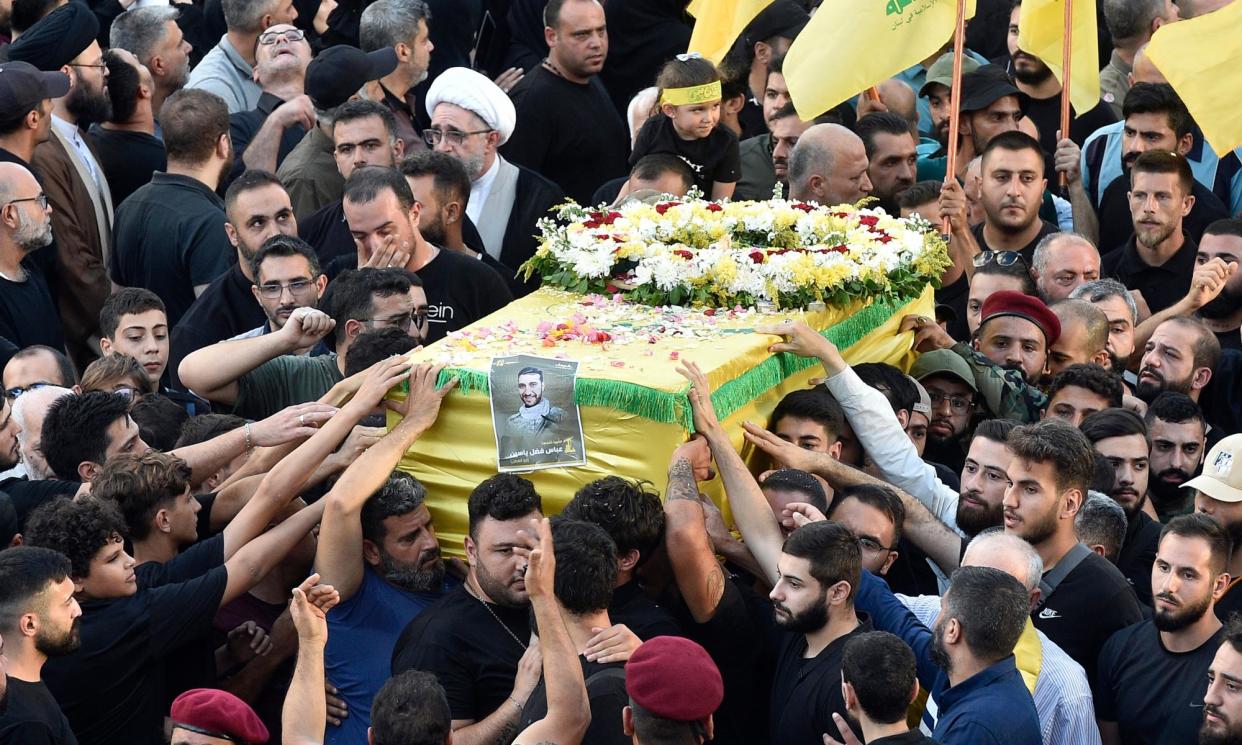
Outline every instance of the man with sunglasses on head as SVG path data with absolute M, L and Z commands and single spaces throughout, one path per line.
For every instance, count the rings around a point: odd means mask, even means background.
M 1039 212 L 1046 184 L 1044 156 L 1038 141 L 1023 132 L 1007 131 L 993 137 L 982 151 L 981 201 L 985 214 L 984 222 L 974 228 L 974 237 L 982 250 L 1013 251 L 1021 254 L 1029 266 L 1036 246 L 1046 235 L 1058 232 L 1058 227 L 1040 219 Z

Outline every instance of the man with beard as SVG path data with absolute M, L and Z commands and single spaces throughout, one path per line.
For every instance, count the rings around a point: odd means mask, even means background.
M 1242 274 L 1232 267 L 1231 274 L 1216 298 L 1209 301 L 1198 310 L 1198 314 L 1216 335 L 1223 349 L 1242 349 Z M 1196 261 L 1200 266 L 1217 258 L 1228 266 L 1237 267 L 1242 257 L 1242 219 L 1234 218 L 1213 222 L 1205 230 L 1199 245 Z
M 1242 541 L 1242 468 L 1236 467 L 1237 463 L 1242 462 L 1242 434 L 1235 434 L 1224 438 L 1209 450 L 1203 464 L 1202 474 L 1186 482 L 1182 488 L 1193 491 L 1195 512 L 1205 513 L 1222 525 L 1236 545 Z M 1217 600 L 1216 614 L 1223 621 L 1228 621 L 1231 615 L 1242 610 L 1242 590 L 1237 589 L 1239 583 L 1236 579 L 1229 584 L 1224 596 Z M 1242 577 L 1242 551 L 1237 551 L 1230 557 L 1229 573 L 1232 578 Z
M 1007 131 L 994 136 L 983 150 L 981 165 L 981 201 L 986 219 L 973 229 L 975 240 L 983 251 L 1019 253 L 1029 266 L 1038 243 L 1048 235 L 1058 232 L 1057 227 L 1040 219 L 1039 214 L 1043 193 L 1047 184 L 1043 154 L 1037 141 L 1023 132 Z
M 855 128 L 856 133 L 862 138 L 868 160 L 868 176 L 872 184 L 871 195 L 879 200 L 878 206 L 891 215 L 899 215 L 898 197 L 915 182 L 917 156 L 916 143 L 907 120 L 893 112 L 878 112 L 861 117 Z
M 542 503 L 531 482 L 513 474 L 499 474 L 480 483 L 468 499 L 469 531 L 464 543 L 470 570 L 465 582 L 404 628 L 392 651 L 392 674 L 412 669 L 431 671 L 445 690 L 452 718 L 453 740 L 460 745 L 507 742 L 517 730 L 523 708 L 539 679 L 538 650 L 530 647 L 530 603 L 524 582 L 526 560 L 513 548 L 527 546 L 524 536 L 531 528 L 531 519 L 542 517 Z
M 1127 531 L 1115 563 L 1134 588 L 1139 601 L 1150 607 L 1152 598 L 1149 582 L 1160 534 L 1160 524 L 1148 514 L 1153 509 L 1148 505 L 1149 463 L 1150 448 L 1146 427 L 1142 419 L 1132 411 L 1119 408 L 1109 408 L 1086 417 L 1079 426 L 1097 452 L 1106 458 L 1114 473 L 1113 487 L 1107 494 L 1121 505 L 1127 516 Z
M 1136 396 L 1146 402 L 1152 402 L 1157 395 L 1167 390 L 1184 393 L 1197 403 L 1203 389 L 1210 381 L 1221 356 L 1221 349 L 1214 333 L 1199 319 L 1175 316 L 1157 326 L 1144 348 L 1139 367 L 1138 380 L 1135 390 Z
M 1242 745 L 1242 700 L 1238 692 L 1239 683 L 1242 679 L 1242 621 L 1234 619 L 1225 622 L 1222 642 L 1208 670 L 1208 686 L 1204 698 L 1204 720 L 1199 732 L 1199 745 Z
M 1078 286 L 1069 296 L 1073 299 L 1085 300 L 1103 311 L 1108 321 L 1109 331 L 1106 347 L 1109 358 L 1108 369 L 1120 375 L 1128 375 L 1127 368 L 1135 349 L 1135 336 L 1139 313 L 1136 302 L 1125 286 L 1113 279 L 1098 279 Z
M 70 562 L 66 557 L 50 549 L 20 546 L 0 551 L 0 633 L 4 641 L 3 652 L 8 664 L 0 673 L 7 676 L 7 688 L 0 686 L 0 745 L 46 744 L 51 745 L 76 745 L 77 741 L 64 715 L 41 678 L 42 668 L 47 659 L 72 652 L 80 645 L 79 624 L 81 609 L 75 597 Z
M 173 6 L 148 5 L 143 7 L 133 7 L 116 17 L 109 30 L 109 47 L 114 50 L 119 49 L 127 51 L 136 57 L 139 65 L 146 67 L 153 81 L 152 110 L 158 113 L 166 99 L 185 85 L 189 77 L 191 45 L 186 39 L 178 23 L 180 12 Z
M 977 391 L 974 377 L 965 361 L 951 350 L 934 350 L 921 355 L 910 370 L 911 376 L 923 386 L 929 395 L 931 410 L 927 431 L 928 442 L 924 452 L 929 459 L 943 463 L 955 470 L 961 467 L 968 440 L 966 435 L 971 423 Z
M 609 51 L 604 6 L 597 0 L 551 0 L 544 9 L 544 35 L 549 47 L 548 57 L 519 81 L 510 92 L 520 125 L 503 147 L 503 155 L 514 163 L 532 169 L 559 185 L 568 197 L 586 205 L 600 185 L 629 171 L 626 126 L 598 77 Z
M 1134 164 L 1143 153 L 1155 150 L 1175 153 L 1188 158 L 1195 149 L 1195 124 L 1184 104 L 1169 84 L 1137 83 L 1127 95 L 1124 105 L 1124 119 L 1120 141 L 1121 175 L 1103 187 L 1099 199 L 1092 202 L 1099 216 L 1099 246 L 1106 252 L 1122 245 L 1133 232 L 1128 194 Z M 1208 223 L 1229 217 L 1228 210 L 1219 197 L 1196 179 L 1191 183 L 1191 194 L 1196 200 L 1183 221 L 1183 228 L 1192 241 L 1199 241 Z
M 0 336 L 21 348 L 37 345 L 45 345 L 57 350 L 64 349 L 61 321 L 41 267 L 33 255 L 35 251 L 48 246 L 52 241 L 51 214 L 47 199 L 38 182 L 28 169 L 16 163 L 0 162 L 0 213 Z
M 812 122 L 802 121 L 792 103 L 787 103 L 775 112 L 769 123 L 770 132 L 760 137 L 768 137 L 771 143 L 770 162 L 776 183 L 781 183 L 785 193 L 789 192 L 789 159 L 801 136 L 812 126 Z M 765 195 L 753 197 L 759 199 L 770 199 L 773 193 L 770 188 Z
M 956 177 L 964 180 L 970 163 L 984 151 L 994 136 L 1019 129 L 1019 121 L 1024 117 L 1027 100 L 1026 96 L 1016 88 L 1002 69 L 995 65 L 982 65 L 967 73 L 964 61 L 960 110 L 958 152 Z M 949 107 L 948 82 L 944 82 L 943 97 L 932 111 L 938 132 L 942 129 L 946 135 L 942 148 L 931 156 L 920 160 L 919 178 L 928 179 L 939 178 L 947 166 L 946 154 Z M 948 81 L 952 70 L 949 62 L 949 73 L 943 73 L 941 80 Z M 924 94 L 929 92 L 925 85 Z
M 1191 743 L 1202 721 L 1199 710 L 1204 690 L 1203 680 L 1222 641 L 1222 624 L 1212 609 L 1231 579 L 1227 571 L 1232 542 L 1225 530 L 1206 515 L 1185 515 L 1173 519 L 1160 534 L 1159 549 L 1150 578 L 1155 604 L 1152 618 L 1115 633 L 1102 648 L 1096 692 L 1096 704 L 1102 739 L 1106 745 L 1125 743 Z
M 1099 279 L 1100 255 L 1094 244 L 1083 236 L 1075 233 L 1053 233 L 1042 239 L 1036 246 L 1032 257 L 1031 272 L 1041 299 L 1050 304 L 1067 299 L 1078 286 Z
M 224 228 L 225 219 L 224 204 L 215 191 L 232 164 L 233 152 L 229 136 L 227 107 L 219 97 L 202 90 L 184 89 L 167 99 L 161 113 L 169 171 L 153 175 L 152 181 L 132 194 L 117 212 L 114 250 L 110 259 L 112 281 L 120 286 L 149 288 L 165 302 L 169 326 L 175 326 L 197 297 L 219 276 L 227 271 L 232 250 Z M 167 208 L 175 203 L 177 210 Z
M 1040 144 L 1045 154 L 1048 173 L 1053 171 L 1053 162 L 1050 156 L 1057 150 L 1058 140 L 1067 137 L 1080 147 L 1087 137 L 1100 128 L 1116 121 L 1116 117 L 1106 103 L 1100 101 L 1091 110 L 1084 112 L 1071 111 L 1070 131 L 1059 138 L 1061 85 L 1048 66 L 1040 59 L 1018 48 L 1019 21 L 1022 0 L 1017 0 L 1012 7 L 1008 29 L 1008 48 L 1010 55 L 1010 69 L 1018 88 L 1029 98 L 1025 113 L 1036 126 L 1040 134 Z
M 418 106 L 414 89 L 427 79 L 431 56 L 435 48 L 429 28 L 431 13 L 427 2 L 423 0 L 379 0 L 368 5 L 359 18 L 358 45 L 366 53 L 393 47 L 397 57 L 397 66 L 386 75 L 366 85 L 364 94 L 367 99 L 380 102 L 393 113 L 397 135 L 411 151 L 422 149 L 421 132 L 429 122 Z
M 783 111 L 791 101 L 783 73 L 783 55 L 772 59 L 768 65 L 761 103 L 763 121 L 768 131 L 743 140 L 739 144 L 740 175 L 733 196 L 734 200 L 762 200 L 770 198 L 777 178 L 774 168 L 773 150 L 775 143 L 770 132 L 778 111 Z M 787 167 L 788 150 L 781 165 Z
M 1158 395 L 1148 406 L 1145 420 L 1151 445 L 1149 459 L 1150 467 L 1149 492 L 1152 502 L 1162 522 L 1181 514 L 1194 511 L 1193 495 L 1181 487 L 1198 473 L 1206 452 L 1206 422 L 1198 405 L 1187 395 L 1172 391 L 1167 391 Z
M 224 197 L 224 233 L 236 251 L 236 261 L 209 285 L 186 311 L 172 331 L 170 369 L 175 380 L 181 360 L 196 350 L 265 326 L 274 331 L 282 327 L 288 314 L 279 312 L 287 305 L 316 307 L 323 290 L 318 259 L 311 248 L 296 238 L 298 225 L 289 196 L 280 181 L 268 171 L 249 170 L 231 184 Z M 272 301 L 264 297 L 254 263 L 261 249 L 270 244 L 275 255 L 292 261 L 296 255 L 306 254 L 307 276 L 319 292 L 310 293 L 311 288 L 280 290 Z M 274 317 L 266 312 L 268 302 L 276 313 Z M 277 237 L 290 240 L 273 241 Z
M 69 76 L 71 85 L 67 94 L 53 100 L 51 138 L 35 147 L 31 165 L 40 178 L 52 210 L 52 227 L 56 238 L 58 271 L 50 277 L 52 294 L 57 298 L 69 352 L 80 370 L 98 355 L 92 338 L 97 334 L 98 311 L 111 291 L 105 259 L 113 242 L 113 203 L 106 177 L 83 132 L 93 123 L 109 120 L 111 107 L 107 92 L 107 68 L 97 41 L 98 23 L 90 9 L 78 3 L 69 3 L 56 9 L 35 24 L 7 50 L 11 61 L 26 61 L 44 71 L 60 71 Z
M 130 53 L 122 49 L 109 49 L 103 57 L 108 67 L 108 94 L 113 113 L 108 121 L 91 125 L 90 139 L 101 164 L 115 203 L 119 205 L 132 193 L 150 181 L 154 172 L 166 170 L 167 164 L 165 148 L 162 140 L 156 137 L 155 110 L 153 106 L 153 83 L 149 71 Z

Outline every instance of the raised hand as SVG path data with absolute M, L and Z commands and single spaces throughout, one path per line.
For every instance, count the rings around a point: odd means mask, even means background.
M 677 371 L 690 382 L 690 388 L 687 395 L 691 405 L 695 430 L 705 436 L 710 437 L 716 436 L 722 433 L 723 429 L 714 410 L 711 400 L 711 389 L 705 376 L 697 364 L 686 359 Z
M 378 362 L 368 369 L 356 393 L 348 406 L 361 408 L 364 412 L 369 412 L 379 406 L 393 387 L 397 386 L 413 367 L 412 363 L 406 357 L 398 355 Z
M 794 321 L 790 320 L 777 324 L 758 325 L 755 329 L 756 333 L 769 334 L 784 337 L 783 341 L 770 345 L 768 351 L 772 353 L 788 352 L 803 357 L 823 358 L 828 355 L 839 352 L 834 344 L 813 329 L 803 321 Z
M 284 325 L 277 333 L 290 349 L 300 349 L 312 347 L 316 344 L 335 328 L 336 322 L 325 313 L 317 309 L 306 307 L 296 308 L 291 314 Z
M 281 445 L 294 440 L 312 436 L 322 424 L 332 417 L 337 411 L 336 407 L 315 402 L 310 402 L 287 407 L 267 418 L 252 424 L 251 429 L 252 444 L 260 447 L 271 447 Z
M 409 392 L 404 402 L 389 402 L 390 407 L 403 417 L 403 423 L 408 420 L 411 426 L 416 426 L 425 429 L 430 428 L 436 421 L 444 398 L 455 388 L 459 381 L 456 377 L 451 378 L 440 388 L 436 388 L 438 377 L 445 365 L 419 364 L 409 371 Z
M 795 444 L 782 440 L 771 432 L 750 422 L 743 422 L 744 438 L 772 458 L 776 462 L 782 463 L 787 467 L 814 473 L 820 458 L 828 456 L 804 449 Z

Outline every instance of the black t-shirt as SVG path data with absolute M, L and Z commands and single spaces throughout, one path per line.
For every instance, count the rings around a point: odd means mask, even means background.
M 227 569 L 219 566 L 204 576 L 188 582 L 141 590 L 126 598 L 107 600 L 89 600 L 82 603 L 81 647 L 70 655 L 50 659 L 43 668 L 43 678 L 56 698 L 82 745 L 162 745 L 166 695 L 173 695 L 164 678 L 165 665 L 178 647 L 195 639 L 210 639 L 213 617 L 220 604 L 228 578 Z
M 869 618 L 860 611 L 858 627 L 832 642 L 813 658 L 803 658 L 807 645 L 804 634 L 786 632 L 781 642 L 770 696 L 770 742 L 785 745 L 822 745 L 824 732 L 836 739 L 842 739 L 831 714 L 838 713 L 845 717 L 846 711 L 841 691 L 841 663 L 845 644 L 853 635 L 872 630 Z
M 947 327 L 949 333 L 955 340 L 966 340 L 970 338 L 969 328 L 967 322 L 967 306 L 969 291 L 969 279 L 965 271 L 956 281 L 935 290 L 935 301 L 937 305 L 946 305 L 954 311 L 956 318 L 948 322 Z
M 1135 591 L 1139 601 L 1146 606 L 1152 606 L 1152 568 L 1156 556 L 1162 525 L 1141 511 L 1129 521 L 1126 534 L 1117 559 L 1117 566 Z
M 1234 329 L 1223 333 L 1218 332 L 1215 334 L 1222 349 L 1232 349 L 1242 351 L 1242 332 L 1238 329 Z
M 632 580 L 614 589 L 608 611 L 610 620 L 615 624 L 624 624 L 643 641 L 662 635 L 682 636 L 683 632 L 669 611 L 647 596 L 637 581 Z
M 1137 252 L 1136 239 L 1132 236 L 1123 246 L 1102 256 L 1100 273 L 1102 277 L 1110 277 L 1118 280 L 1130 290 L 1140 290 L 1152 313 L 1157 313 L 1175 304 L 1188 293 L 1193 274 L 1197 252 L 1197 244 L 1186 235 L 1182 248 L 1162 265 L 1154 267 L 1147 264 Z
M 230 135 L 234 154 L 234 167 L 229 176 L 230 182 L 247 170 L 243 160 L 243 155 L 270 115 L 274 110 L 286 102 L 271 93 L 263 92 L 260 97 L 255 109 L 231 114 L 229 118 Z M 278 168 L 287 155 L 299 144 L 306 134 L 306 129 L 298 122 L 282 131 L 276 162 Z
M 410 669 L 432 672 L 446 692 L 452 719 L 481 721 L 505 703 L 512 689 L 519 661 L 530 638 L 529 612 L 528 608 L 510 608 L 486 604 L 470 595 L 463 584 L 451 591 L 411 622 L 401 634 L 394 646 L 392 671 L 394 675 Z
M 338 200 L 328 203 L 298 223 L 299 236 L 314 248 L 322 266 L 341 256 L 354 256 L 356 261 L 356 245 L 343 212 L 343 202 Z
M 140 589 L 146 589 L 188 581 L 199 577 L 224 563 L 223 532 L 189 546 L 167 562 L 146 561 L 135 566 L 136 579 Z
M 1134 235 L 1133 224 L 1128 195 L 1131 180 L 1124 175 L 1109 184 L 1102 195 L 1098 211 L 1099 233 L 1098 245 L 1107 251 L 1120 247 Z M 1227 208 L 1215 194 L 1195 179 L 1192 192 L 1195 202 L 1189 214 L 1182 219 L 1182 230 L 1196 243 L 1200 241 L 1206 227 L 1213 222 L 1230 216 Z
M 586 661 L 584 657 L 579 657 L 591 709 L 591 722 L 581 742 L 593 745 L 632 745 L 632 739 L 624 733 L 622 722 L 622 711 L 630 702 L 625 686 L 624 662 L 604 664 Z M 522 712 L 521 730 L 547 715 L 546 682 L 542 677 L 530 695 Z
M 1037 235 L 1018 251 L 1026 261 L 1028 266 L 1032 263 L 1034 250 L 1039 241 L 1048 235 L 1060 232 L 1060 228 L 1041 219 L 1041 226 Z M 997 250 L 988 245 L 984 237 L 984 229 L 985 223 L 980 223 L 972 228 L 972 233 L 981 250 Z M 963 309 L 965 306 L 965 301 L 963 301 Z M 965 316 L 963 311 L 962 320 Z
M 1242 577 L 1232 579 L 1221 599 L 1214 604 L 1214 612 L 1223 623 L 1228 623 L 1233 615 L 1242 613 Z
M 77 745 L 78 741 L 51 693 L 43 682 L 32 683 L 8 676 L 7 681 L 7 692 L 3 708 L 0 712 L 0 745 Z
M 95 153 L 106 178 L 114 207 L 118 207 L 136 190 L 149 182 L 155 172 L 167 170 L 167 160 L 164 142 L 153 135 L 143 132 L 121 131 L 104 128 L 95 123 L 89 130 Z
M 1197 734 L 1203 720 L 1203 708 L 1207 672 L 1223 638 L 1223 628 L 1193 651 L 1182 653 L 1171 652 L 1165 648 L 1152 621 L 1148 620 L 1119 631 L 1108 640 L 1100 655 L 1097 687 L 1095 693 L 1097 716 L 1102 721 L 1117 722 L 1122 740 L 1126 745 L 1189 743 L 1198 742 Z
M 235 263 L 223 274 L 210 284 L 207 288 L 192 304 L 172 331 L 170 359 L 168 370 L 175 388 L 180 386 L 176 373 L 181 361 L 195 351 L 254 329 L 266 323 L 268 319 L 251 290 L 252 283 L 242 272 L 240 265 Z
M 58 497 L 64 496 L 73 497 L 81 487 L 81 483 L 55 479 L 31 480 L 24 476 L 6 479 L 0 482 L 0 490 L 10 496 L 20 526 L 24 524 L 30 513 L 39 506 Z
M 669 117 L 660 114 L 647 120 L 639 132 L 629 164 L 634 165 L 645 155 L 656 153 L 669 153 L 679 156 L 688 163 L 695 174 L 695 183 L 703 192 L 706 197 L 710 197 L 713 182 L 736 183 L 740 175 L 740 155 L 737 137 L 728 129 L 719 125 L 714 128 L 708 137 L 694 140 L 684 140 L 677 134 Z
M 1113 633 L 1142 620 L 1142 613 L 1133 589 L 1125 577 L 1115 566 L 1097 554 L 1091 552 L 1061 582 L 1055 590 L 1032 615 L 1033 624 L 1084 668 L 1089 681 L 1094 685 L 1100 650 Z
M 28 256 L 21 261 L 21 266 L 27 275 L 24 281 L 14 282 L 0 275 L 0 335 L 20 348 L 36 345 L 44 345 L 63 351 L 65 346 L 61 320 L 44 275 L 32 256 Z
M 1057 142 L 1057 132 L 1060 128 L 1060 117 L 1061 97 L 1057 95 L 1046 99 L 1030 99 L 1025 114 L 1036 126 L 1039 132 L 1039 141 L 1045 155 L 1045 175 L 1051 184 L 1057 178 L 1053 156 Z M 1081 115 L 1071 108 L 1071 119 L 1069 136 L 1080 148 L 1087 138 L 1099 128 L 1117 121 L 1117 117 L 1109 106 L 1101 101 L 1092 109 Z
M 520 122 L 500 153 L 511 162 L 530 168 L 559 185 L 566 195 L 581 204 L 588 204 L 596 189 L 605 182 L 628 172 L 627 162 L 629 137 L 626 125 L 597 76 L 592 76 L 587 84 L 580 84 L 564 79 L 540 64 L 527 74 L 510 92 Z

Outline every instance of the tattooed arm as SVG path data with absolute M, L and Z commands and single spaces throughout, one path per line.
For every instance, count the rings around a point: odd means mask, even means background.
M 699 501 L 699 493 L 694 474 L 694 462 L 710 462 L 710 451 L 705 439 L 694 439 L 678 448 L 673 454 L 669 469 L 664 511 L 666 519 L 665 544 L 678 588 L 696 622 L 705 623 L 713 617 L 723 594 L 725 577 L 722 569 L 714 554 L 712 542 L 707 532 L 703 505 Z

